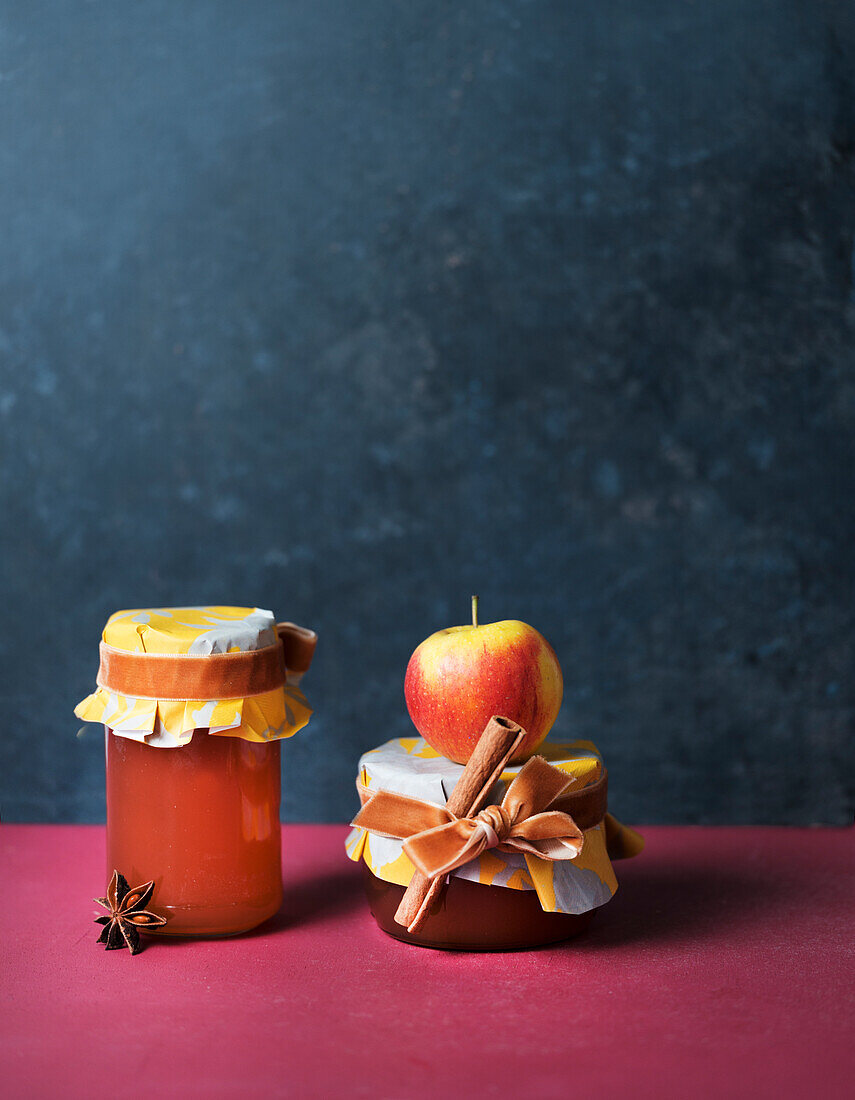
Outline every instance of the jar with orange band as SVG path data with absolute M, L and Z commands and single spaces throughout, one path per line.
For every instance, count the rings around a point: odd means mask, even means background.
M 297 684 L 311 663 L 317 635 L 291 623 L 277 623 L 272 613 L 258 608 L 213 606 L 119 611 L 110 617 L 103 632 L 97 690 L 75 708 L 79 718 L 104 724 L 106 740 L 107 874 L 116 870 L 133 884 L 155 880 L 155 909 L 168 919 L 160 934 L 229 935 L 255 927 L 278 911 L 282 898 L 280 855 L 280 740 L 302 730 L 313 713 Z
M 618 888 L 611 861 L 636 855 L 644 845 L 641 837 L 607 812 L 607 771 L 598 750 L 589 742 L 541 743 L 536 757 L 522 764 L 509 765 L 511 738 L 523 729 L 507 718 L 493 716 L 466 767 L 445 758 L 420 737 L 397 738 L 365 753 L 360 759 L 357 787 L 362 805 L 345 845 L 351 861 L 360 862 L 371 913 L 382 930 L 395 938 L 418 946 L 472 951 L 517 950 L 561 941 L 582 933 Z

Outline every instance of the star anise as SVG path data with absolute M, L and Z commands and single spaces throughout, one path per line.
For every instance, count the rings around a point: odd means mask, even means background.
M 93 899 L 110 914 L 96 917 L 94 921 L 105 926 L 96 942 L 105 944 L 105 950 L 120 949 L 127 946 L 133 956 L 141 950 L 139 933 L 138 929 L 152 928 L 166 924 L 166 918 L 146 910 L 154 889 L 154 881 L 132 888 L 124 877 L 115 870 L 108 886 L 106 897 Z

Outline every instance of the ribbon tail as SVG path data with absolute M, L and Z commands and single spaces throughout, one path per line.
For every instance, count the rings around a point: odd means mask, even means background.
M 404 841 L 403 850 L 419 872 L 429 879 L 439 878 L 479 856 L 486 846 L 486 831 L 475 822 L 467 819 L 459 819 L 409 837 Z

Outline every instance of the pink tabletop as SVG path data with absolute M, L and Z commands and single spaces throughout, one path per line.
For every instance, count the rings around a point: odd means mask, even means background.
M 646 828 L 647 849 L 638 859 L 616 865 L 622 888 L 588 935 L 566 945 L 526 953 L 473 955 L 432 951 L 401 944 L 377 930 L 364 903 L 357 867 L 345 859 L 340 826 L 286 826 L 283 831 L 286 901 L 280 914 L 256 933 L 229 940 L 153 941 L 136 957 L 96 946 L 91 897 L 104 891 L 104 829 L 84 826 L 3 826 L 0 830 L 0 1089 L 8 1097 L 262 1096 L 411 1098 L 552 1097 L 833 1098 L 853 1095 L 853 917 L 855 913 L 855 832 L 848 830 Z

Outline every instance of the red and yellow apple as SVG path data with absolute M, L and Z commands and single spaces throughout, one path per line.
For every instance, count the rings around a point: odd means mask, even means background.
M 564 694 L 561 667 L 551 646 L 539 632 L 522 621 L 508 620 L 478 626 L 476 605 L 473 599 L 473 625 L 450 627 L 436 632 L 420 644 L 410 658 L 405 675 L 405 696 L 409 714 L 420 735 L 439 753 L 459 763 L 467 762 L 489 719 L 495 714 L 508 717 L 524 728 L 528 735 L 513 763 L 527 759 L 547 735 L 558 714 Z

